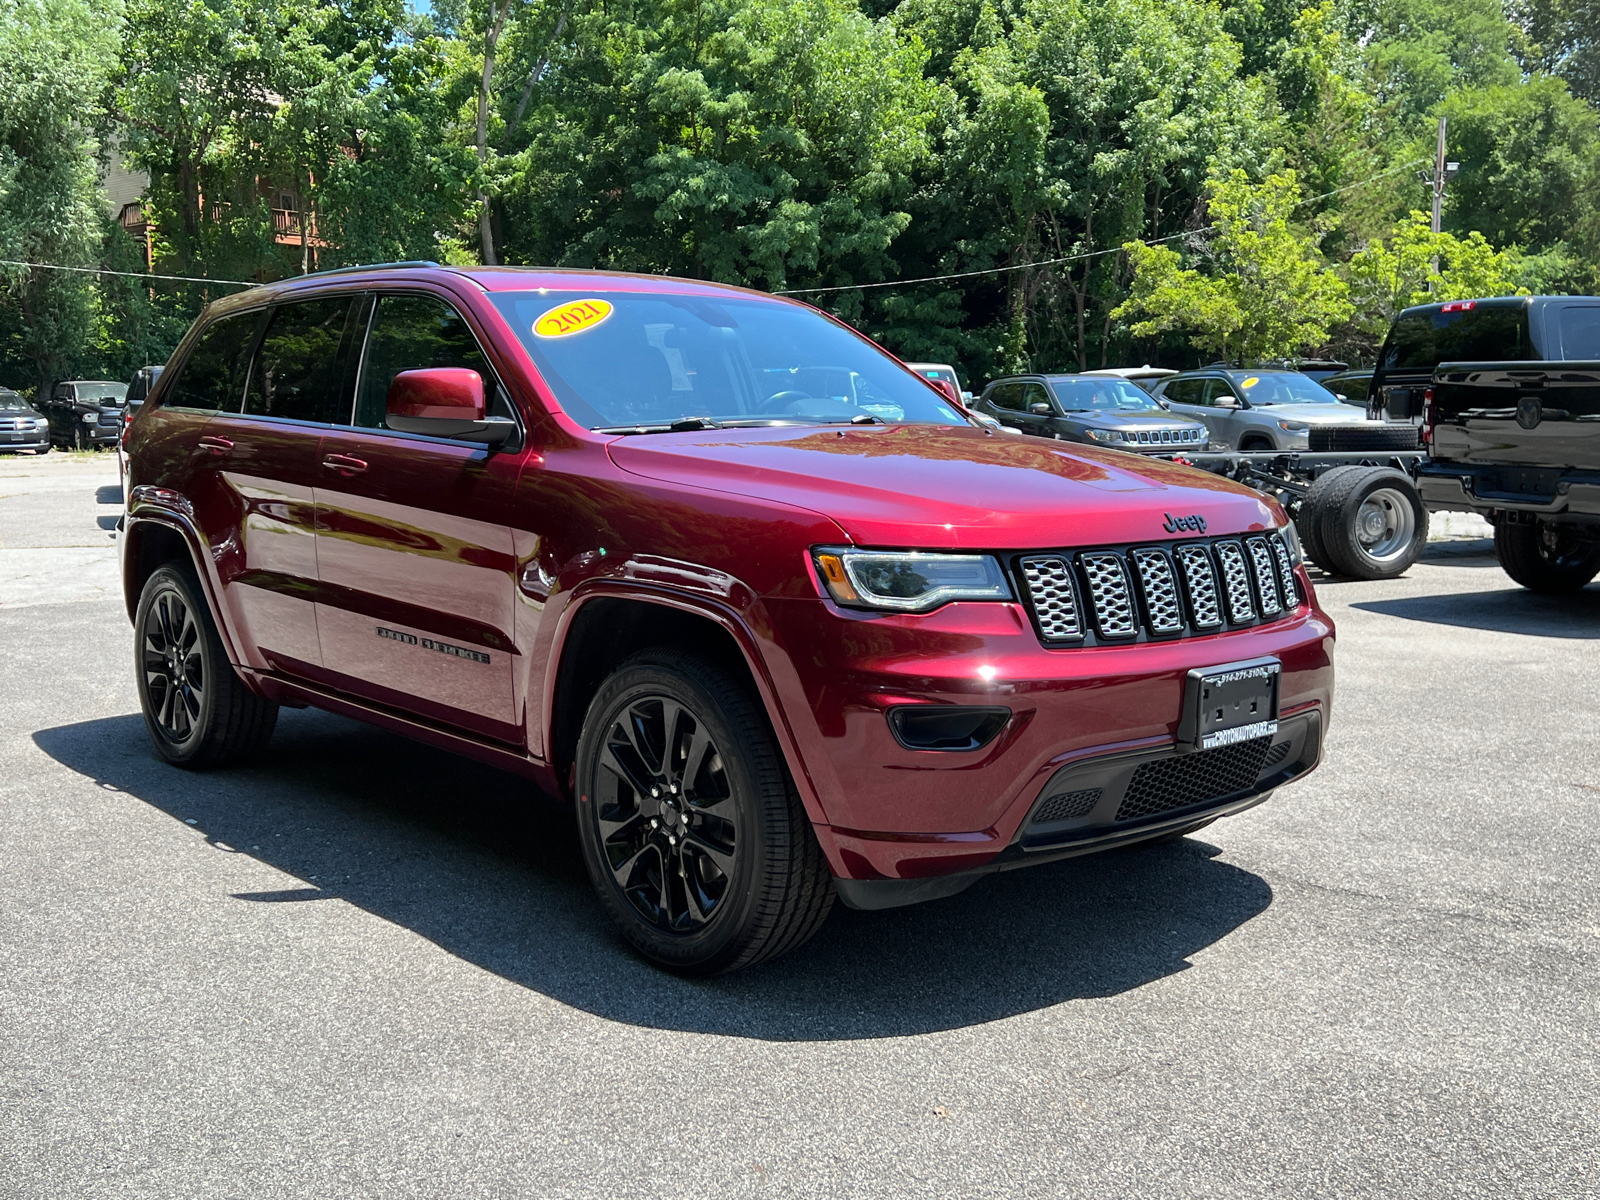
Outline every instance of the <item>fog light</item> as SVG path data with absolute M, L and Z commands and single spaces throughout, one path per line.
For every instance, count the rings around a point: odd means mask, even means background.
M 968 752 L 980 749 L 995 738 L 1009 720 L 1011 709 L 1000 706 L 964 706 L 933 704 L 895 706 L 887 711 L 888 723 L 897 741 L 907 749 L 955 752 Z

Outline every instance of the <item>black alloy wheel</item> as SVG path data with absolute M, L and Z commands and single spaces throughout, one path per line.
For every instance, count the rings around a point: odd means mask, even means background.
M 605 681 L 589 706 L 576 754 L 578 826 L 587 869 L 603 906 L 631 946 L 656 964 L 682 973 L 709 974 L 743 967 L 785 953 L 809 939 L 824 922 L 834 899 L 831 873 L 783 763 L 764 715 L 746 687 L 719 667 L 690 653 L 664 648 L 630 658 Z
M 153 718 L 162 735 L 171 743 L 181 744 L 191 739 L 204 710 L 206 674 L 201 647 L 202 636 L 198 620 L 188 601 L 175 587 L 160 589 L 147 609 L 141 629 L 141 647 L 144 690 L 149 697 Z
M 711 921 L 726 897 L 735 872 L 739 821 L 726 765 L 705 723 L 673 697 L 642 695 L 611 716 L 601 749 L 592 801 L 608 868 L 615 885 L 643 920 L 665 933 L 695 932 Z
M 137 684 L 145 723 L 155 749 L 171 764 L 187 767 L 223 766 L 249 758 L 265 745 L 275 726 L 278 706 L 248 690 L 227 657 L 197 579 L 185 566 L 167 565 L 153 572 L 142 590 L 135 617 Z

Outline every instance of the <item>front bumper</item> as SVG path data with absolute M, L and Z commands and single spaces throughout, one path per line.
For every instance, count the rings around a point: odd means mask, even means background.
M 983 866 L 925 878 L 856 880 L 835 879 L 836 891 L 847 906 L 865 910 L 893 907 L 954 895 L 987 875 L 1109 850 L 1147 840 L 1242 811 L 1268 800 L 1276 788 L 1296 780 L 1318 765 L 1322 743 L 1323 712 L 1315 707 L 1282 720 L 1275 735 L 1210 751 L 1186 751 L 1175 746 L 1082 759 L 1057 771 L 1039 794 L 1009 845 Z
M 1188 671 L 1271 654 L 1281 661 L 1280 721 L 1316 716 L 1316 735 L 1305 731 L 1283 762 L 1298 764 L 1296 778 L 1315 765 L 1331 703 L 1333 625 L 1311 602 L 1271 623 L 1225 633 L 1129 645 L 1045 648 L 1020 604 L 954 603 L 924 616 L 871 616 L 837 609 L 826 601 L 768 600 L 779 669 L 773 672 L 785 723 L 794 740 L 802 787 L 815 797 L 817 833 L 837 877 L 864 881 L 918 881 L 994 867 L 1002 855 L 1036 858 L 1041 834 L 1064 834 L 1072 852 L 1088 852 L 1150 835 L 1146 817 L 1160 825 L 1164 812 L 1119 821 L 1119 784 L 1099 783 L 1101 804 L 1082 823 L 1044 830 L 1030 815 L 1063 769 L 1116 762 L 1134 772 L 1147 757 L 1175 756 Z M 906 705 L 1004 706 L 1012 715 L 995 740 L 972 752 L 911 749 L 897 741 L 887 720 L 890 710 Z M 1301 594 L 1312 596 L 1302 572 Z
M 27 440 L 13 440 L 0 436 L 0 452 L 31 450 L 35 451 L 47 448 L 51 444 L 48 435 L 42 434 L 36 437 L 30 434 Z

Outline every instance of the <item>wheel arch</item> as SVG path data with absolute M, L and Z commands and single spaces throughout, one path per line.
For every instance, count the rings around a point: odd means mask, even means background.
M 242 662 L 233 634 L 218 599 L 216 582 L 201 549 L 199 536 L 193 528 L 175 514 L 159 510 L 129 513 L 122 536 L 121 562 L 125 608 L 131 623 L 135 618 L 140 597 L 149 577 L 162 566 L 177 563 L 187 564 L 197 577 L 229 659 L 236 667 Z
M 815 826 L 825 824 L 820 804 L 786 721 L 754 635 L 738 614 L 720 605 L 666 591 L 599 588 L 573 599 L 561 618 L 552 649 L 543 709 L 545 753 L 553 775 L 564 792 L 569 790 L 584 713 L 603 682 L 627 657 L 655 646 L 684 648 L 707 657 L 745 686 L 766 717 L 790 775 Z

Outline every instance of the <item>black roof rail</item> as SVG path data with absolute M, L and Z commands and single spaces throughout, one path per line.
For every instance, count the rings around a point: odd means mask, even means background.
M 291 277 L 300 278 L 322 277 L 350 272 L 404 268 L 441 268 L 441 264 L 431 260 L 405 260 L 400 261 L 366 264 L 359 264 L 310 272 L 305 275 Z

